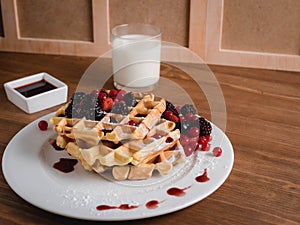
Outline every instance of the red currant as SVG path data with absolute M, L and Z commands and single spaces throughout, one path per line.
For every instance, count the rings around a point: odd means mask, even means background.
M 48 122 L 44 120 L 40 120 L 42 121 L 39 121 L 38 126 L 40 130 L 44 131 L 48 129 Z
M 212 136 L 210 135 L 208 135 L 204 138 L 206 138 L 208 142 L 212 141 Z
M 206 142 L 202 144 L 201 150 L 204 151 L 209 151 L 210 147 L 210 143 Z
M 125 95 L 126 95 L 126 91 L 123 90 L 119 90 L 117 96 L 117 97 L 119 100 L 123 100 Z
M 170 119 L 171 117 L 172 115 L 173 117 L 173 112 L 169 110 L 168 109 L 165 113 L 165 117 L 166 119 Z
M 199 128 L 195 127 L 191 127 L 188 133 L 190 137 L 198 137 L 200 133 L 200 132 Z
M 102 92 L 102 93 L 99 94 L 98 97 L 99 100 L 105 100 L 103 99 L 107 98 L 107 94 Z
M 194 151 L 194 150 L 191 146 L 187 145 L 182 147 L 184 148 L 184 151 L 186 156 L 190 156 Z
M 193 122 L 197 120 L 199 118 L 197 116 L 191 113 L 187 113 L 185 116 L 185 118 L 188 122 L 189 121 Z
M 191 139 L 190 138 L 188 146 L 189 145 L 193 150 L 197 150 L 195 149 L 199 148 L 199 144 L 198 144 L 197 140 L 193 139 Z
M 186 146 L 188 145 L 190 140 L 189 137 L 188 137 L 185 135 L 181 135 L 180 140 L 181 145 Z
M 113 100 L 115 99 L 118 94 L 118 91 L 116 90 L 110 90 L 109 95 Z
M 213 152 L 214 156 L 218 157 L 222 155 L 222 149 L 219 147 L 215 147 L 213 150 Z
M 205 136 L 201 136 L 199 139 L 199 144 L 203 145 L 203 144 L 208 142 Z
M 127 123 L 132 126 L 137 126 L 137 123 L 135 121 L 131 120 Z
M 100 91 L 96 89 L 92 91 L 91 94 L 95 95 L 97 98 L 98 96 L 100 92 Z

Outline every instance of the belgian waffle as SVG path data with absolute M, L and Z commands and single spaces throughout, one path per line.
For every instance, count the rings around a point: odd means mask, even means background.
M 166 108 L 166 99 L 155 100 L 154 94 L 146 94 L 137 98 L 137 105 L 128 107 L 128 114 L 123 114 L 110 112 L 106 112 L 103 118 L 98 121 L 85 118 L 67 118 L 66 113 L 66 109 L 70 106 L 70 102 L 58 109 L 56 113 L 50 120 L 54 130 L 57 134 L 56 143 L 59 147 L 63 148 L 72 156 L 78 159 L 86 170 L 93 171 L 100 174 L 110 169 L 115 180 L 138 180 L 147 179 L 151 177 L 155 169 L 162 175 L 168 174 L 176 164 L 184 162 L 185 157 L 183 148 L 180 143 L 180 130 L 175 128 L 174 122 L 161 117 Z M 129 122 L 133 121 L 134 126 Z

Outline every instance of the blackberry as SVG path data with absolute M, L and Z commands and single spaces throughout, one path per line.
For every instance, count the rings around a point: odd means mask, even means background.
M 79 101 L 83 99 L 84 98 L 86 94 L 83 92 L 75 92 L 77 93 L 73 93 L 71 97 L 71 100 L 79 100 Z
M 205 118 L 201 117 L 199 118 L 200 132 L 200 136 L 207 136 L 211 134 L 212 128 L 212 127 L 209 121 L 208 122 Z
M 71 101 L 65 110 L 65 114 L 67 118 L 72 118 L 72 114 L 73 102 Z
M 126 115 L 130 112 L 129 111 L 126 105 L 121 103 L 116 103 L 118 104 L 114 104 L 111 111 L 113 113 L 119 114 Z
M 83 116 L 87 118 L 85 119 L 91 120 L 95 120 L 95 108 L 93 107 L 89 108 L 85 108 L 83 111 Z
M 185 115 L 189 113 L 196 114 L 196 110 L 193 105 L 189 104 L 185 104 L 183 107 L 182 105 L 181 112 L 184 116 Z
M 136 105 L 136 103 L 137 103 L 135 98 L 132 92 L 127 92 L 129 93 L 126 93 L 123 99 L 125 102 L 127 106 L 131 107 Z
M 102 120 L 102 118 L 106 115 L 105 112 L 100 108 L 102 107 L 97 107 L 95 110 L 95 120 L 98 121 Z
M 84 107 L 83 108 L 88 110 L 89 112 L 91 107 L 92 108 L 94 108 L 92 109 L 96 110 L 94 109 L 100 105 L 100 101 L 98 101 L 98 98 L 93 94 L 89 94 L 85 96 L 82 100 L 80 104 Z
M 74 105 L 73 103 L 72 110 L 72 117 L 70 118 L 82 118 L 84 115 L 84 110 L 80 107 L 78 105 Z

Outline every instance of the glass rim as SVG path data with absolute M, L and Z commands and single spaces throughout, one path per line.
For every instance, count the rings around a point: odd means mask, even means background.
M 150 34 L 149 37 L 150 35 L 149 39 L 153 39 L 161 36 L 162 32 L 160 28 L 154 25 L 143 23 L 125 23 L 127 24 L 122 24 L 114 26 L 111 30 L 111 32 L 110 32 L 113 37 L 117 37 L 121 39 L 128 40 L 135 40 L 135 39 L 128 37 L 124 37 L 124 35 L 118 34 L 116 33 L 118 29 L 128 27 L 146 27 L 151 28 L 156 30 L 158 31 L 154 33 L 156 34 Z M 133 34 L 140 34 L 138 33 L 131 33 Z M 130 33 L 126 33 L 129 34 L 131 34 Z

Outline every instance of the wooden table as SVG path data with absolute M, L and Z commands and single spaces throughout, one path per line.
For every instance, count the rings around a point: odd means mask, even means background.
M 165 215 L 140 221 L 129 221 L 122 224 L 265 224 L 300 224 L 300 104 L 300 73 L 286 72 L 217 66 L 210 66 L 221 86 L 227 106 L 227 126 L 226 133 L 233 145 L 235 154 L 234 166 L 230 176 L 222 186 L 214 193 L 200 202 L 180 211 Z M 5 82 L 30 74 L 45 71 L 58 77 L 69 86 L 69 95 L 74 92 L 78 82 L 85 70 L 95 60 L 93 58 L 7 53 L 0 53 L 0 92 L 1 100 L 0 109 L 1 159 L 6 146 L 14 135 L 27 124 L 36 119 L 57 109 L 58 106 L 30 115 L 23 112 L 7 100 L 3 86 Z M 5 181 L 1 169 L 0 186 L 0 224 L 107 224 L 107 222 L 90 222 L 67 218 L 44 211 L 28 203 L 14 193 Z M 177 76 L 175 72 L 163 76 L 179 81 L 184 87 L 189 87 L 193 82 L 185 77 Z M 209 117 L 208 106 L 202 106 L 203 114 Z M 202 101 L 200 94 L 195 100 Z M 111 224 L 120 224 L 113 221 Z M 200 101 L 196 104 L 202 105 Z

